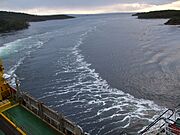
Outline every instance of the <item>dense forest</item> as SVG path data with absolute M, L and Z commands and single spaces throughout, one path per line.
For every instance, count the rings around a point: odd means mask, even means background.
M 23 29 L 28 28 L 29 24 L 28 22 L 19 20 L 8 20 L 0 19 L 0 32 L 8 32 L 14 30 L 19 30 Z
M 133 16 L 138 16 L 138 19 L 170 19 L 164 24 L 169 25 L 180 25 L 180 10 L 166 10 L 162 11 L 155 11 L 140 13 L 133 14 Z
M 8 32 L 14 30 L 18 30 L 28 28 L 29 24 L 29 22 L 33 22 L 42 21 L 50 20 L 65 19 L 74 18 L 74 17 L 66 15 L 49 15 L 43 16 L 33 15 L 22 13 L 8 12 L 4 11 L 0 11 L 0 33 L 4 32 Z

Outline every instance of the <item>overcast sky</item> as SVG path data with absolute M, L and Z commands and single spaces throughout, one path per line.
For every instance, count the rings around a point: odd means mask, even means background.
M 174 9 L 180 9 L 180 0 L 0 0 L 0 10 L 14 11 L 30 13 L 35 14 L 79 14 L 98 13 L 102 13 L 121 12 L 130 12 L 149 11 L 153 10 Z

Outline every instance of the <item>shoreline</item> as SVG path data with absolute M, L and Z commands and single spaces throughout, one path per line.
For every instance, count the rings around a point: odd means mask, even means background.
M 7 33 L 13 31 L 21 30 L 26 29 L 30 26 L 29 22 L 37 22 L 51 20 L 68 19 L 75 18 L 75 17 L 67 15 L 47 15 L 41 16 L 28 14 L 22 13 L 12 12 L 0 11 L 0 33 Z
M 137 16 L 138 19 L 169 19 L 168 21 L 163 24 L 168 25 L 180 25 L 180 10 L 163 10 L 161 11 L 154 11 L 139 13 L 134 14 L 131 16 Z

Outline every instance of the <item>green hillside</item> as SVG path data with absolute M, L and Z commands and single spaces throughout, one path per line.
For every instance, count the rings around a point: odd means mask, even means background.
M 4 32 L 8 32 L 14 30 L 18 30 L 28 28 L 29 24 L 28 22 L 34 22 L 43 21 L 52 20 L 63 19 L 67 19 L 74 18 L 74 17 L 66 15 L 49 15 L 41 16 L 33 15 L 22 13 L 8 12 L 4 11 L 0 11 L 0 33 Z
M 164 24 L 169 25 L 180 25 L 180 10 L 165 10 L 161 11 L 155 11 L 140 13 L 133 14 L 133 16 L 138 16 L 138 19 L 170 19 Z

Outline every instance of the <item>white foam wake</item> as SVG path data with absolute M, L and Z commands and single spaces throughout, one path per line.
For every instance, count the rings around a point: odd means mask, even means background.
M 43 42 L 42 38 L 44 38 L 42 33 L 41 35 L 28 36 L 30 37 L 15 40 L 15 41 L 7 43 L 0 47 L 0 57 L 2 58 L 9 59 L 10 57 L 10 62 L 12 63 L 9 63 L 10 68 L 9 70 L 5 72 L 5 77 L 9 82 L 12 86 L 15 86 L 15 79 L 16 75 L 15 73 L 19 66 L 23 64 L 26 58 L 30 56 L 32 52 L 33 52 L 42 47 L 46 41 L 45 39 Z M 36 37 L 39 36 L 38 38 Z
M 111 134 L 119 130 L 133 126 L 133 124 L 139 121 L 152 121 L 151 117 L 155 115 L 159 112 L 164 109 L 156 104 L 152 101 L 142 99 L 138 99 L 129 94 L 115 88 L 111 88 L 108 84 L 106 80 L 103 80 L 95 70 L 90 68 L 90 64 L 85 61 L 80 49 L 79 50 L 79 46 L 82 45 L 88 36 L 88 34 L 96 30 L 96 27 L 92 27 L 92 28 L 80 35 L 80 36 L 76 43 L 74 48 L 69 48 L 65 50 L 60 50 L 67 54 L 68 57 L 65 56 L 60 58 L 57 63 L 58 63 L 60 67 L 63 67 L 61 71 L 58 69 L 54 76 L 58 77 L 54 80 L 52 80 L 53 86 L 49 89 L 54 89 L 54 91 L 50 91 L 43 94 L 43 95 L 40 99 L 55 97 L 53 104 L 57 108 L 63 109 L 69 106 L 74 111 L 70 113 L 66 112 L 69 117 L 76 117 L 76 120 L 80 125 L 89 130 L 90 133 L 107 134 Z M 65 74 L 72 74 L 73 78 L 67 79 L 60 78 Z M 97 127 L 89 128 L 93 125 L 97 125 Z M 63 84 L 62 86 L 58 86 L 58 84 Z M 104 131 L 108 129 L 107 133 Z M 69 59 L 72 60 L 68 63 Z M 70 97 L 67 95 L 73 95 Z

